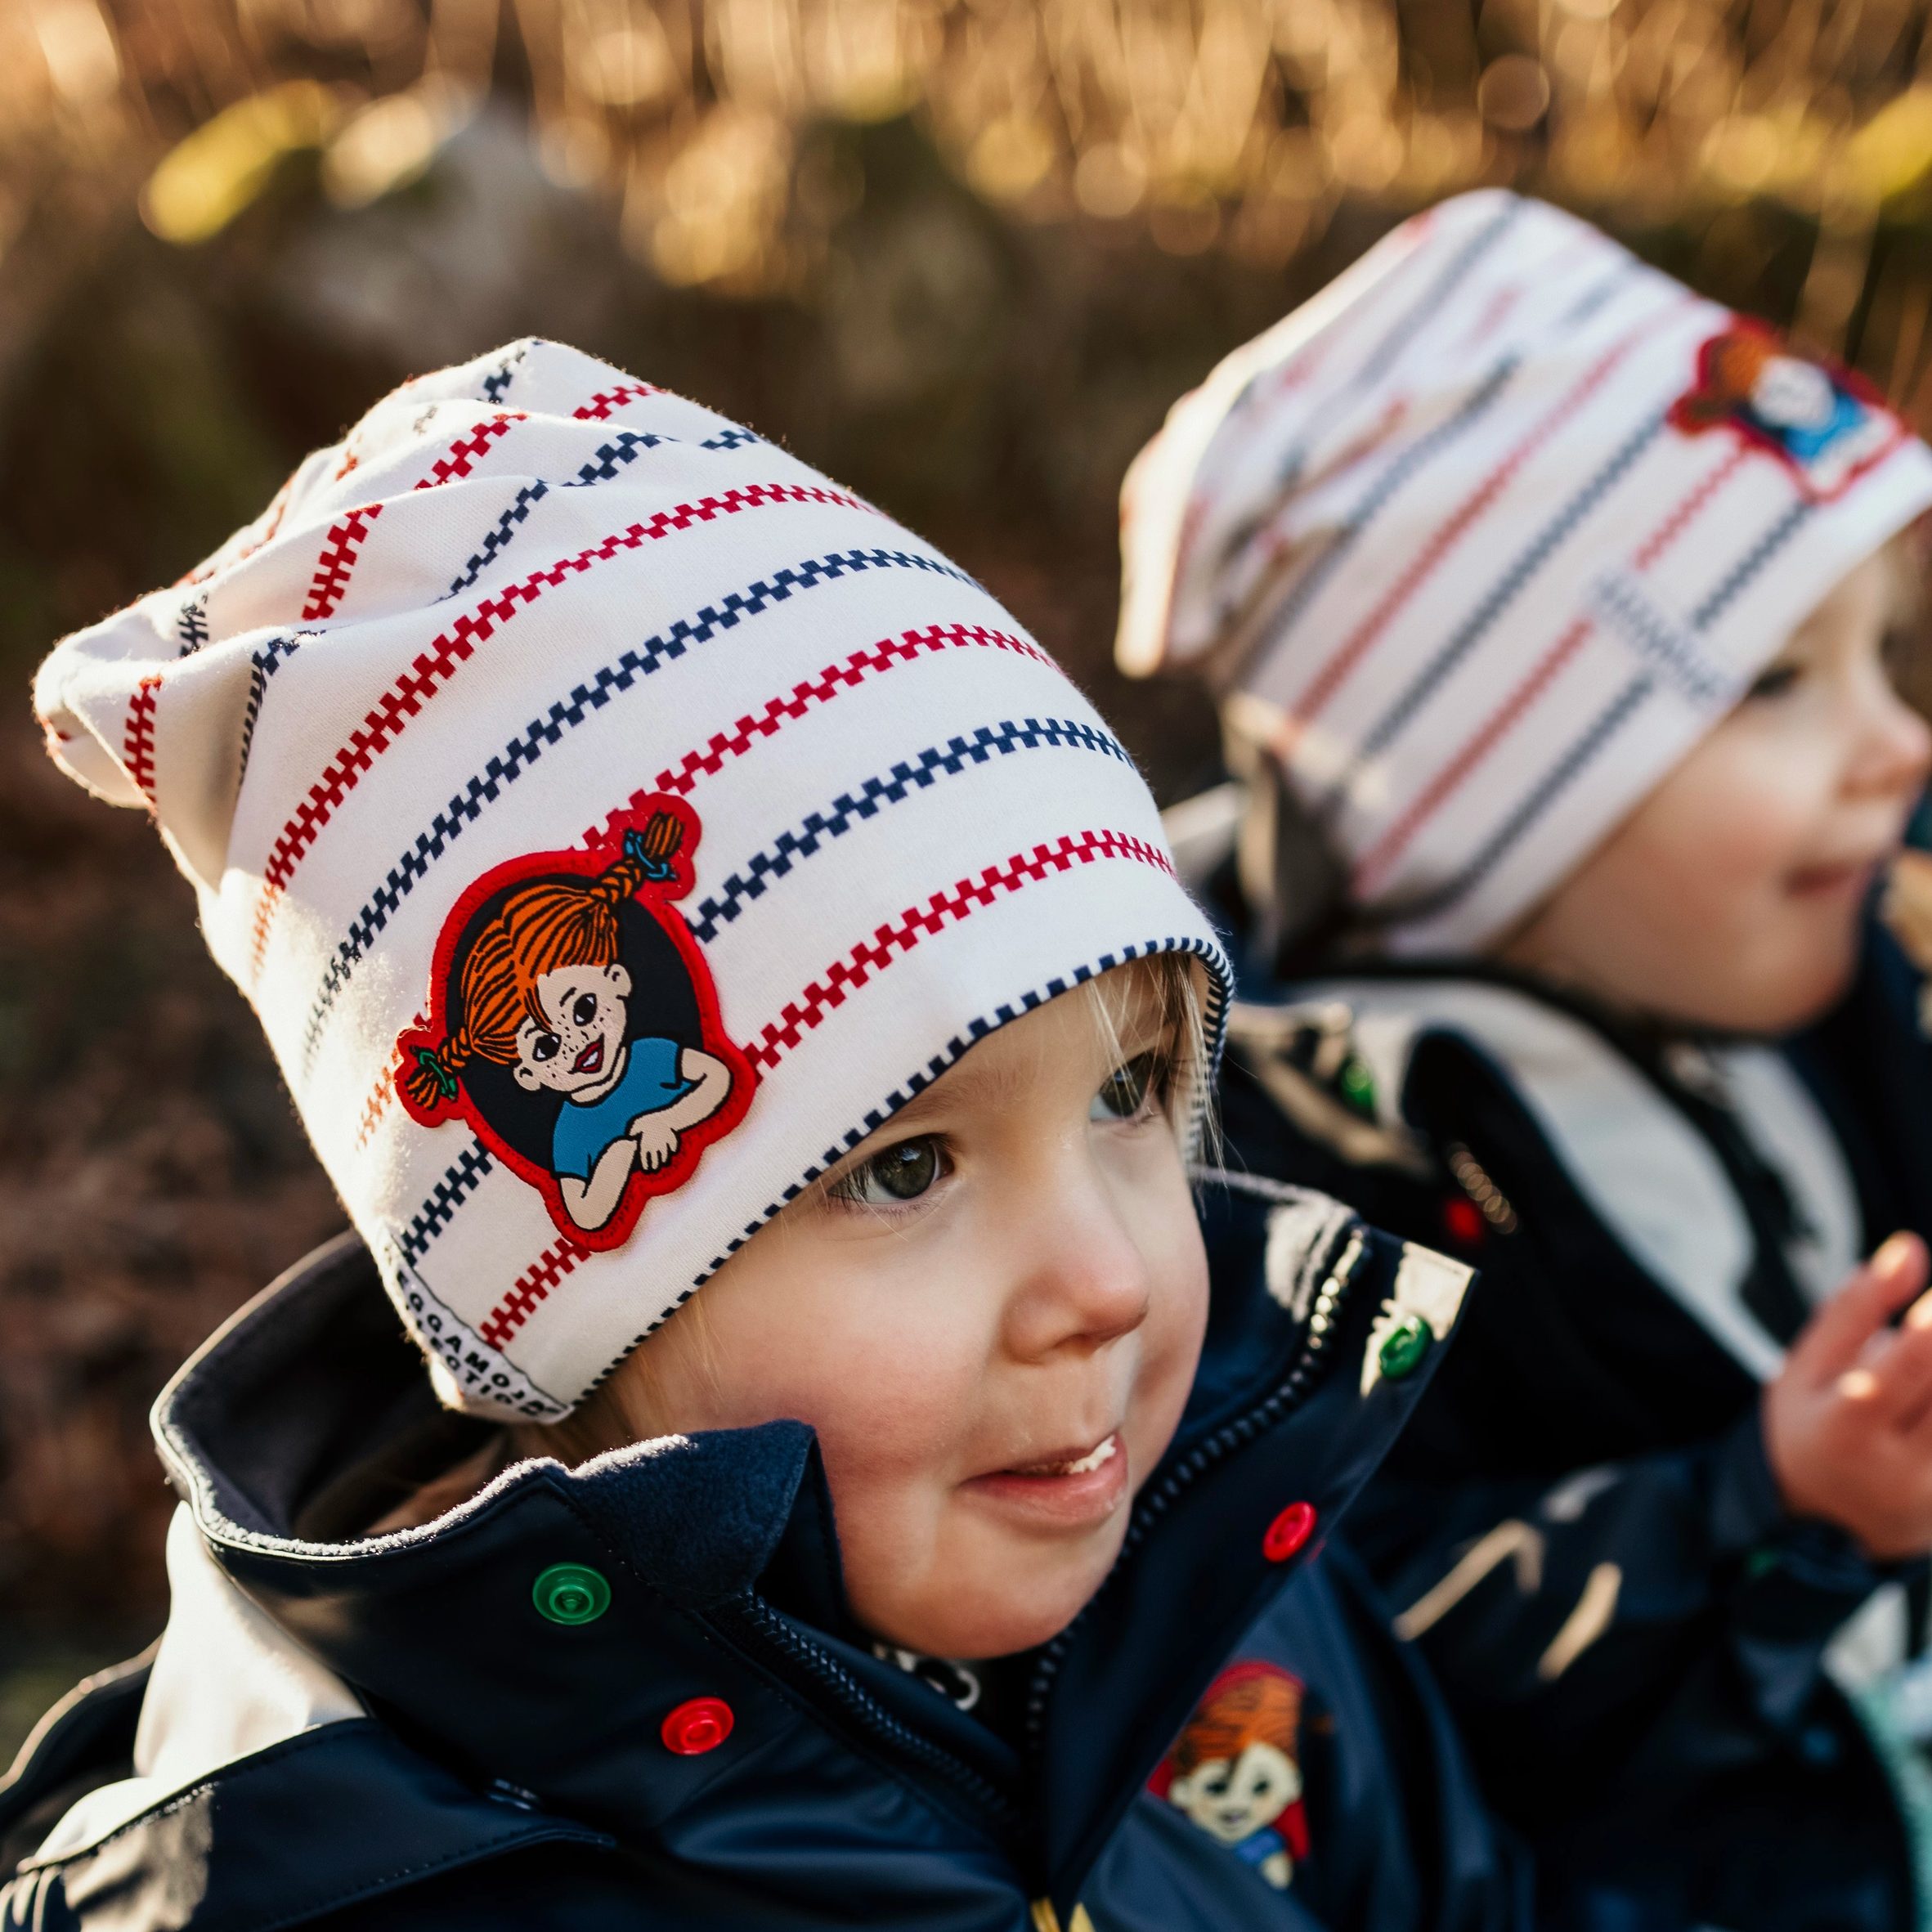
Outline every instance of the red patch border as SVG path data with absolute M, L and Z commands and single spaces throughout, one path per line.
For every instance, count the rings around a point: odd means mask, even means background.
M 472 883 L 446 913 L 432 961 L 426 1024 L 412 1026 L 397 1037 L 396 1096 L 410 1117 L 428 1129 L 462 1118 L 494 1158 L 539 1193 L 558 1231 L 584 1250 L 607 1253 L 628 1243 L 648 1201 L 677 1190 L 691 1179 L 706 1150 L 732 1132 L 743 1119 L 759 1082 L 755 1068 L 725 1030 L 709 964 L 673 902 L 686 896 L 696 883 L 692 859 L 702 837 L 702 822 L 687 801 L 657 792 L 636 800 L 612 816 L 594 845 L 522 855 L 499 864 Z M 474 913 L 492 896 L 521 881 L 569 874 L 595 878 L 620 857 L 625 831 L 642 828 L 658 812 L 677 818 L 684 836 L 671 862 L 673 877 L 663 882 L 643 881 L 632 897 L 670 938 L 686 970 L 698 1006 L 703 1050 L 721 1060 L 731 1072 L 731 1091 L 718 1110 L 681 1134 L 677 1154 L 655 1174 L 634 1169 L 611 1218 L 598 1229 L 584 1230 L 568 1214 L 557 1177 L 504 1142 L 478 1111 L 459 1074 L 457 1097 L 424 1109 L 411 1097 L 401 1075 L 420 1047 L 439 1052 L 447 1038 L 446 998 L 456 946 Z
M 1889 458 L 1910 437 L 1911 430 L 1874 385 L 1858 372 L 1830 359 L 1800 354 L 1781 332 L 1755 317 L 1737 315 L 1698 347 L 1694 383 L 1670 407 L 1667 419 L 1681 434 L 1695 437 L 1715 429 L 1728 428 L 1746 444 L 1777 459 L 1794 478 L 1805 500 L 1818 505 L 1839 500 L 1864 475 Z M 1699 402 L 1715 400 L 1711 363 L 1719 343 L 1738 335 L 1753 335 L 1782 355 L 1808 362 L 1822 370 L 1837 386 L 1889 424 L 1891 433 L 1883 443 L 1854 465 L 1832 490 L 1822 492 L 1815 487 L 1800 461 L 1775 437 L 1741 418 L 1734 405 L 1709 414 L 1698 410 Z

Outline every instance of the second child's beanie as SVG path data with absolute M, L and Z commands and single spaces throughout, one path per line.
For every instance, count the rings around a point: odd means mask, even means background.
M 1766 328 L 1698 297 L 1582 222 L 1552 208 L 1492 190 L 1458 197 L 1403 225 L 1320 295 L 1230 357 L 1181 402 L 1131 469 L 1123 495 L 1123 601 L 1117 655 L 1130 674 L 1186 668 L 1206 677 L 1277 766 L 1345 872 L 1352 914 L 1401 955 L 1477 950 L 1552 890 L 1733 705 L 1788 635 L 1845 573 L 1932 504 L 1932 455 L 1856 378 L 1800 357 Z
M 986 592 L 926 544 L 755 434 L 565 347 L 530 341 L 406 385 L 299 468 L 267 511 L 186 580 L 64 641 L 40 670 L 35 701 L 56 760 L 100 796 L 149 809 L 198 895 L 210 949 L 254 1003 L 317 1150 L 451 1404 L 504 1419 L 563 1414 L 766 1221 L 989 1031 L 1093 975 L 1151 953 L 1199 957 L 1212 1045 L 1228 974 L 1209 927 L 1173 877 L 1154 805 L 1132 760 L 1065 675 Z

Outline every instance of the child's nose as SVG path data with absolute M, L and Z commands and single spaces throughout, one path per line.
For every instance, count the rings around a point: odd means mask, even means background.
M 1137 1328 L 1147 1317 L 1152 1287 L 1145 1260 L 1102 1190 L 1091 1184 L 1039 1201 L 1025 1211 L 1032 1226 L 1011 1230 L 1020 1237 L 1018 1278 L 1008 1304 L 1006 1345 L 1020 1360 L 1038 1360 L 1066 1348 L 1088 1354 Z
M 1870 707 L 1860 757 L 1854 777 L 1858 789 L 1888 794 L 1898 791 L 1918 791 L 1932 771 L 1932 726 L 1898 696 L 1887 683 Z

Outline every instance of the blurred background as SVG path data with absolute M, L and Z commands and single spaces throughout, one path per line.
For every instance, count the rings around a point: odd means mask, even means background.
M 244 1003 L 201 952 L 191 900 L 142 818 L 92 803 L 52 772 L 30 724 L 25 680 L 52 639 L 182 572 L 264 502 L 294 462 L 402 378 L 528 332 L 562 338 L 742 419 L 912 522 L 989 584 L 1096 697 L 1170 800 L 1218 776 L 1212 718 L 1185 691 L 1126 685 L 1109 671 L 1120 474 L 1175 396 L 1417 208 L 1471 185 L 1508 183 L 1575 208 L 1707 293 L 1789 325 L 1807 347 L 1851 361 L 1924 428 L 1932 410 L 1932 52 L 1926 0 L 0 0 L 0 671 L 11 695 L 0 706 L 0 1753 L 81 1670 L 141 1647 L 160 1626 L 167 1497 L 146 1433 L 146 1405 L 187 1350 L 231 1310 L 341 1222 Z

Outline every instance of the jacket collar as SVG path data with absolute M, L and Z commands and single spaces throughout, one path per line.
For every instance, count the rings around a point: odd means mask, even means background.
M 156 1437 L 207 1556 L 252 1603 L 379 1719 L 477 1791 L 503 1784 L 531 1795 L 549 1813 L 622 1838 L 676 1840 L 683 1820 L 756 1803 L 836 1762 L 845 1782 L 885 1780 L 1054 1898 L 1065 1922 L 1085 1873 L 1217 1668 L 1373 1470 L 1427 1382 L 1429 1367 L 1398 1380 L 1376 1369 L 1389 1326 L 1414 1302 L 1441 1338 L 1453 1323 L 1467 1271 L 1367 1230 L 1320 1197 L 1238 1178 L 1203 1194 L 1215 1289 L 1207 1346 L 1193 1401 L 1172 1450 L 1141 1493 L 1120 1565 L 1082 1617 L 1033 1661 L 1026 1746 L 1020 1752 L 863 1647 L 845 1618 L 831 1504 L 811 1432 L 793 1422 L 634 1446 L 572 1472 L 548 1460 L 521 1464 L 432 1525 L 361 1542 L 307 1541 L 294 1526 L 329 1481 L 433 1415 L 434 1401 L 415 1351 L 400 1335 L 366 1253 L 348 1237 L 319 1251 L 237 1316 L 189 1363 L 155 1406 Z M 559 1625 L 536 1608 L 538 1579 L 561 1565 L 594 1571 L 609 1584 L 609 1608 L 591 1622 Z M 734 1737 L 702 1755 L 666 1748 L 669 1715 L 699 1697 L 731 1706 Z M 1298 1547 L 1285 1508 L 1305 1503 L 1321 1527 Z

